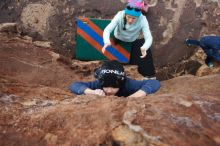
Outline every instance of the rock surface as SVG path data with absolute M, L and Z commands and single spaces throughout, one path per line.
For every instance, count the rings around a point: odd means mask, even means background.
M 69 92 L 67 88 L 71 82 L 81 80 L 85 81 L 93 79 L 92 73 L 95 68 L 99 66 L 100 62 L 86 62 L 72 61 L 60 55 L 53 52 L 51 48 L 42 47 L 38 47 L 29 41 L 18 38 L 14 38 L 0 37 L 0 110 L 0 145 L 8 146 L 17 145 L 27 146 L 31 145 L 42 146 L 54 145 L 61 146 L 79 145 L 86 146 L 159 146 L 220 146 L 220 81 L 220 74 L 211 74 L 206 76 L 200 77 L 190 75 L 177 77 L 163 82 L 161 88 L 157 93 L 140 98 L 129 98 L 88 96 L 89 95 L 77 96 Z M 135 78 L 139 78 L 138 74 L 134 73 L 135 67 L 129 66 L 126 70 L 129 75 Z
M 15 22 L 19 23 L 19 27 L 22 35 L 29 35 L 38 40 L 44 40 L 53 42 L 56 51 L 66 56 L 74 56 L 75 44 L 76 17 L 108 18 L 111 19 L 116 13 L 118 11 L 123 9 L 125 5 L 124 0 L 118 1 L 101 0 L 103 1 L 91 0 L 87 1 L 83 0 L 45 0 L 47 1 L 39 0 L 9 0 L 11 1 L 1 0 L 0 5 L 0 23 L 11 22 Z M 180 60 L 187 60 L 194 52 L 195 48 L 187 48 L 183 43 L 187 37 L 198 38 L 201 36 L 209 34 L 220 35 L 220 2 L 216 0 L 206 0 L 208 1 L 196 0 L 150 0 L 151 7 L 146 15 L 151 29 L 154 40 L 152 48 L 153 48 L 154 61 L 156 66 L 161 67 L 173 65 L 175 66 L 181 64 Z M 173 72 L 175 67 L 170 67 Z

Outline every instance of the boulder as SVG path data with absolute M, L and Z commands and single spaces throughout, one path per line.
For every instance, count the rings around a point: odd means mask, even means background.
M 201 77 L 190 75 L 181 76 L 161 82 L 161 87 L 159 91 L 154 94 L 138 98 L 129 98 L 110 96 L 103 97 L 92 95 L 84 95 L 78 96 L 73 94 L 68 91 L 68 85 L 74 81 L 86 81 L 93 80 L 93 69 L 100 65 L 100 62 L 82 62 L 73 60 L 69 60 L 59 54 L 53 52 L 50 48 L 38 47 L 31 42 L 17 38 L 4 38 L 0 37 L 0 100 L 0 145 L 40 145 L 44 146 L 53 145 L 79 145 L 88 146 L 92 145 L 107 146 L 119 145 L 122 146 L 193 146 L 197 145 L 202 146 L 219 146 L 220 144 L 220 83 L 220 74 L 211 74 Z M 135 73 L 135 65 L 126 67 L 127 74 L 138 77 Z
M 41 40 L 53 42 L 55 51 L 65 56 L 75 57 L 75 53 L 76 20 L 77 17 L 86 17 L 108 19 L 112 19 L 115 14 L 120 10 L 124 10 L 126 0 L 117 1 L 101 0 L 103 1 L 92 0 L 88 1 L 82 0 L 68 1 L 70 0 L 48 0 L 45 2 L 41 0 L 36 1 L 25 0 L 27 1 L 5 1 L 7 0 L 1 2 L 0 17 L 0 23 L 7 22 L 17 22 L 22 35 L 30 35 L 36 40 Z M 146 14 L 154 40 L 152 46 L 155 65 L 161 68 L 165 66 L 176 65 L 182 60 L 188 60 L 194 52 L 195 48 L 187 48 L 183 43 L 186 38 L 199 38 L 204 35 L 211 34 L 218 35 L 220 30 L 219 25 L 220 22 L 218 18 L 220 14 L 219 10 L 220 2 L 215 0 L 204 1 L 198 0 L 180 0 L 167 1 L 150 0 L 149 2 L 151 6 Z

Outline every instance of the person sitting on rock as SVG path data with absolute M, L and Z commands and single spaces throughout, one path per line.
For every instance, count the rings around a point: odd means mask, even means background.
M 91 94 L 103 96 L 108 96 L 115 95 L 113 96 L 134 97 L 140 97 L 145 96 L 149 94 L 155 93 L 160 87 L 160 82 L 157 80 L 149 79 L 151 80 L 135 80 L 128 77 L 125 74 L 123 66 L 117 61 L 115 60 L 111 60 L 113 61 L 105 61 L 102 65 L 102 66 L 98 68 L 95 72 L 95 76 L 96 80 L 95 81 L 87 82 L 76 82 L 72 83 L 69 87 L 70 91 L 78 95 L 86 94 Z
M 201 47 L 204 51 L 207 56 L 205 62 L 210 68 L 214 66 L 213 65 L 212 61 L 214 60 L 218 62 L 220 62 L 220 36 L 205 36 L 203 37 L 199 40 L 190 39 L 186 39 L 185 44 L 187 44 L 187 46 L 191 46 L 193 45 Z

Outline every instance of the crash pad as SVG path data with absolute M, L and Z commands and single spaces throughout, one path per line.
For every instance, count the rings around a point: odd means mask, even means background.
M 81 60 L 117 60 L 120 62 L 124 63 L 128 63 L 130 59 L 131 44 L 129 43 L 122 43 L 115 45 L 113 42 L 111 47 L 106 48 L 106 52 L 103 54 L 101 50 L 104 45 L 103 40 L 103 31 L 105 27 L 109 24 L 111 20 L 104 19 L 90 18 L 77 18 L 77 25 L 76 46 L 76 59 Z M 111 43 L 112 41 L 112 35 L 114 34 L 111 34 Z

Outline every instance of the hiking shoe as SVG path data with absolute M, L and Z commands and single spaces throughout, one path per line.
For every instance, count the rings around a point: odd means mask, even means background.
M 188 46 L 189 46 L 189 47 L 193 45 L 198 46 L 200 46 L 200 41 L 192 39 L 186 39 L 184 43 Z
M 210 62 L 207 64 L 209 68 L 213 68 L 214 66 L 212 62 Z
M 192 46 L 191 41 L 190 39 L 186 39 L 184 43 L 189 47 Z

